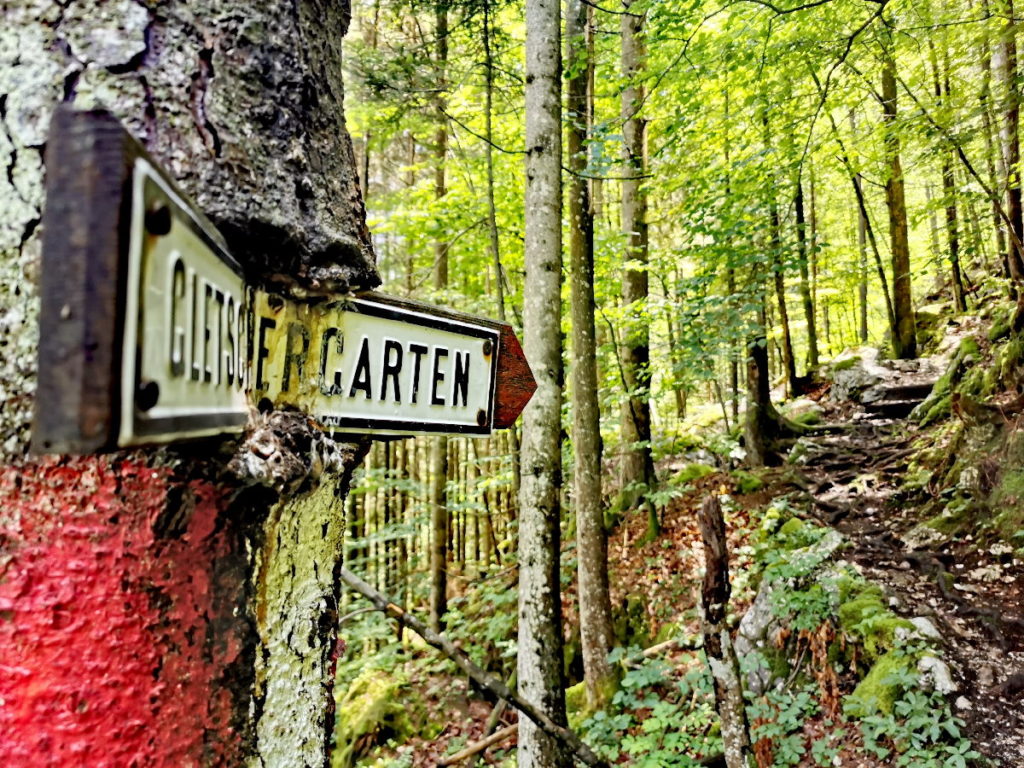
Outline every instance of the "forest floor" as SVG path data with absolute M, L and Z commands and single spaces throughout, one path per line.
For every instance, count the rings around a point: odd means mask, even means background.
M 853 546 L 845 556 L 857 564 L 865 576 L 884 587 L 894 612 L 907 618 L 926 616 L 942 634 L 942 646 L 956 685 L 955 711 L 966 723 L 966 734 L 981 754 L 1008 767 L 1024 765 L 1024 710 L 1020 705 L 1024 682 L 1024 577 L 1010 547 L 1001 543 L 982 547 L 972 536 L 949 538 L 921 524 L 934 514 L 934 499 L 926 488 L 912 493 L 902 490 L 913 454 L 935 434 L 900 420 L 849 420 L 849 407 L 838 410 L 852 428 L 838 435 L 820 435 L 808 441 L 810 449 L 795 479 L 811 497 L 811 510 L 820 520 L 838 529 Z

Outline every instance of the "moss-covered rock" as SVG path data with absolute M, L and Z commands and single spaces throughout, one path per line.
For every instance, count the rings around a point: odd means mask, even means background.
M 701 479 L 716 472 L 716 468 L 707 464 L 695 463 L 687 463 L 672 477 L 672 482 L 677 485 L 681 485 Z
M 865 582 L 857 585 L 840 605 L 837 612 L 840 625 L 844 632 L 862 646 L 868 660 L 876 660 L 884 654 L 894 648 L 898 629 L 913 631 L 915 626 L 910 622 L 897 616 L 888 609 L 883 592 L 879 586 Z
M 583 722 L 592 714 L 589 710 L 586 692 L 586 685 L 583 681 L 565 689 L 565 695 L 566 711 L 568 719 L 569 727 L 574 730 L 579 730 Z
M 916 659 L 902 652 L 894 650 L 886 653 L 877 659 L 867 674 L 860 682 L 855 689 L 844 701 L 844 712 L 849 717 L 866 717 L 879 713 L 890 714 L 896 700 L 904 688 L 898 680 L 905 675 L 913 673 L 916 668 Z
M 650 634 L 645 601 L 641 596 L 630 596 L 618 606 L 613 608 L 613 630 L 615 637 L 616 645 L 623 647 L 637 646 L 645 648 L 652 644 Z
M 1014 309 L 1013 305 L 1004 303 L 994 307 L 991 315 L 992 321 L 987 334 L 987 338 L 991 341 L 995 342 L 1007 337 L 1010 333 L 1012 325 L 1012 320 Z
M 996 512 L 993 523 L 998 535 L 1008 541 L 1019 544 L 1024 537 L 1024 470 L 1012 470 L 1004 473 L 991 496 L 991 506 Z
M 415 694 L 404 680 L 375 669 L 368 669 L 355 679 L 347 689 L 337 697 L 337 710 L 335 736 L 336 746 L 332 754 L 332 768 L 353 768 L 359 759 L 369 753 L 373 747 L 384 744 L 389 740 L 403 740 L 416 732 L 417 714 L 422 712 L 422 703 L 415 698 Z
M 980 353 L 979 341 L 971 337 L 965 337 L 960 343 L 944 374 L 936 382 L 929 396 L 913 410 L 911 417 L 923 426 L 927 426 L 949 416 L 951 412 L 951 397 L 973 362 L 977 360 Z
M 736 483 L 737 492 L 741 494 L 747 494 L 754 493 L 762 489 L 765 485 L 764 481 L 758 474 L 743 470 L 734 470 L 731 474 Z

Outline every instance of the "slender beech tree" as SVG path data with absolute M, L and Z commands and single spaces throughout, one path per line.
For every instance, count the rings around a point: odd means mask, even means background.
M 430 563 L 430 623 L 433 630 L 440 633 L 444 626 L 444 616 L 447 611 L 447 572 L 451 534 L 448 501 L 446 497 L 448 469 L 448 437 L 435 437 L 432 442 L 430 486 L 430 502 L 432 539 Z M 447 119 L 444 97 L 448 52 L 448 19 L 447 0 L 441 0 L 435 6 L 435 63 L 438 79 L 438 93 L 435 105 L 437 128 L 435 139 L 435 197 L 440 201 L 446 194 Z M 448 254 L 450 245 L 445 235 L 440 233 L 434 247 L 433 281 L 435 290 L 444 291 L 448 285 Z
M 897 83 L 895 42 L 890 31 L 886 29 L 882 49 L 883 62 L 881 76 L 885 155 L 888 168 L 885 186 L 887 208 L 889 220 L 893 291 L 894 326 L 892 340 L 893 352 L 897 358 L 908 359 L 916 358 L 916 325 L 912 303 L 910 254 L 904 180 L 900 155 L 900 134 L 897 122 Z
M 647 304 L 649 292 L 647 198 L 644 182 L 647 166 L 646 121 L 640 114 L 644 99 L 644 87 L 640 80 L 645 54 L 643 36 L 644 12 L 632 12 L 630 0 L 621 16 L 621 70 L 626 83 L 621 95 L 621 114 L 623 125 L 624 179 L 622 183 L 621 217 L 628 244 L 627 263 L 622 280 L 622 293 L 626 314 L 626 326 L 621 352 L 626 391 L 622 417 L 622 433 L 623 447 L 621 465 L 622 508 L 627 511 L 644 506 L 648 514 L 648 538 L 656 536 L 660 528 L 656 511 L 648 496 L 656 482 L 651 443 L 649 322 L 647 316 Z
M 869 293 L 868 276 L 869 272 L 867 258 L 867 219 L 864 210 L 858 206 L 857 211 L 857 237 L 859 262 L 858 263 L 858 291 L 859 313 L 858 337 L 861 344 L 867 344 L 869 335 L 868 322 L 868 297 Z
M 786 376 L 786 387 L 791 396 L 796 394 L 798 386 L 795 358 L 786 299 L 785 270 L 780 214 L 775 189 L 775 180 L 773 177 L 768 186 L 770 248 L 773 280 L 780 320 L 782 361 Z M 762 113 L 765 152 L 771 157 L 773 144 L 769 114 L 767 109 Z
M 815 307 L 810 271 L 810 263 L 811 257 L 808 251 L 803 185 L 801 175 L 798 170 L 796 181 L 795 203 L 796 231 L 800 280 L 800 291 L 807 328 L 808 344 L 808 363 L 810 367 L 815 368 L 819 365 L 819 355 Z
M 1022 208 L 1022 198 L 1020 172 L 1020 141 L 1019 137 L 1020 101 L 1016 39 L 1016 22 L 1014 18 L 1013 0 L 1003 0 L 1001 11 L 1006 21 L 999 46 L 999 75 L 1002 83 L 1003 111 L 1000 132 L 1003 162 L 1005 174 L 1006 214 L 1015 237 L 1008 238 L 1007 260 L 1009 275 L 1018 283 L 1024 280 L 1024 257 L 1018 244 L 1024 240 L 1024 212 Z
M 967 307 L 963 275 L 960 260 L 960 241 L 959 220 L 954 171 L 954 163 L 956 159 L 956 150 L 951 148 L 944 148 L 942 152 L 941 171 L 948 250 L 955 307 L 960 312 L 966 311 Z M 948 107 L 950 94 L 949 69 L 949 50 L 944 51 L 943 64 L 941 72 L 936 48 L 933 41 L 929 39 L 929 56 L 932 69 L 934 90 L 937 107 L 941 110 Z
M 615 682 L 613 669 L 607 659 L 613 640 L 608 574 L 607 540 L 603 520 L 600 462 L 601 453 L 596 352 L 593 243 L 594 225 L 587 180 L 582 175 L 587 167 L 586 144 L 587 125 L 588 51 L 586 36 L 587 7 L 582 0 L 565 0 L 565 64 L 567 72 L 567 140 L 568 166 L 572 176 L 568 192 L 569 211 L 572 335 L 572 436 L 574 451 L 574 497 L 578 536 L 577 547 L 579 586 L 578 592 L 582 651 L 588 704 L 592 710 L 602 708 L 609 698 Z
M 561 98 L 561 18 L 558 0 L 526 0 L 526 83 L 525 88 L 526 138 L 524 350 L 537 382 L 537 389 L 523 414 L 519 530 L 519 578 L 518 683 L 520 694 L 562 726 L 566 721 L 563 678 L 563 647 L 559 575 L 561 463 Z M 519 724 L 518 768 L 570 768 L 573 760 L 564 747 L 524 718 Z

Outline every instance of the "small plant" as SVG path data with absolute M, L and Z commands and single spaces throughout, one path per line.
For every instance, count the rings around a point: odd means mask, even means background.
M 603 757 L 613 763 L 625 758 L 636 768 L 695 768 L 700 765 L 699 756 L 714 753 L 720 749 L 710 678 L 704 665 L 695 665 L 681 675 L 661 660 L 644 659 L 635 649 L 629 651 L 619 648 L 611 654 L 610 661 L 627 665 L 620 689 L 615 695 L 608 711 L 599 711 L 583 723 L 583 734 L 588 743 Z
M 752 702 L 747 708 L 748 718 L 751 723 L 751 738 L 759 768 L 798 765 L 806 751 L 806 741 L 803 731 L 805 720 L 819 712 L 819 705 L 814 695 L 816 691 L 814 684 L 808 684 L 795 690 L 784 689 L 770 692 Z
M 962 733 L 964 722 L 953 714 L 949 703 L 941 693 L 920 690 L 917 672 L 903 671 L 892 675 L 885 681 L 899 686 L 903 692 L 894 704 L 891 714 L 882 713 L 862 718 L 861 725 L 865 750 L 879 759 L 892 760 L 891 765 L 909 768 L 965 768 L 981 756 Z

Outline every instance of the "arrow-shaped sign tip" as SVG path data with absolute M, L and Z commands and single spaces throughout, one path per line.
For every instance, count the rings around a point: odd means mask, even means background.
M 537 384 L 519 341 L 510 325 L 503 325 L 501 330 L 496 387 L 496 405 L 493 427 L 498 430 L 511 427 L 530 400 L 537 388 Z

